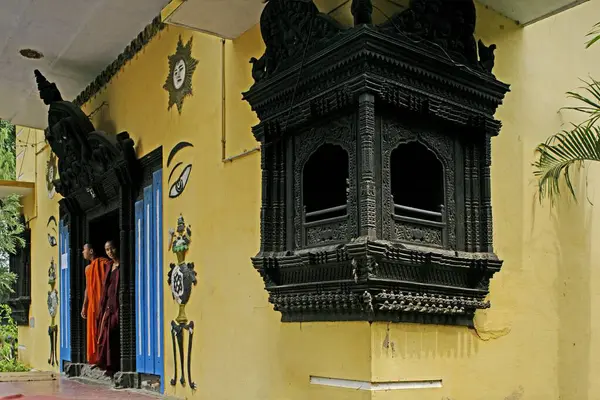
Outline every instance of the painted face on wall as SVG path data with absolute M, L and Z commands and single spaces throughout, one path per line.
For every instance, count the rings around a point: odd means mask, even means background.
M 176 105 L 179 112 L 181 115 L 184 98 L 192 95 L 192 78 L 199 61 L 192 57 L 192 37 L 185 45 L 180 35 L 177 45 L 176 52 L 168 57 L 169 71 L 163 88 L 169 93 L 169 100 L 167 109 L 170 110 L 173 105 Z
M 47 224 L 48 236 L 48 241 L 51 247 L 55 247 L 57 244 L 57 222 L 55 217 L 51 216 L 48 220 Z
M 186 73 L 186 67 L 185 62 L 182 58 L 176 62 L 173 73 L 173 84 L 175 89 L 178 90 L 182 87 L 185 81 Z
M 169 189 L 169 198 L 177 198 L 183 193 L 187 185 L 191 173 L 192 165 L 191 163 L 184 166 L 184 162 L 177 162 L 170 170 L 168 181 Z M 174 146 L 169 155 L 167 163 L 167 168 L 169 169 L 176 156 L 179 152 L 187 147 L 194 147 L 190 142 L 180 142 Z

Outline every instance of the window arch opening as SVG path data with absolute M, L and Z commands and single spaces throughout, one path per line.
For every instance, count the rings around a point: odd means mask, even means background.
M 391 175 L 391 191 L 393 198 L 395 215 L 437 222 L 444 222 L 444 171 L 442 165 L 433 152 L 426 148 L 423 144 L 416 142 L 410 142 L 399 146 L 393 150 L 390 161 Z
M 302 192 L 305 217 L 305 222 L 313 222 L 347 215 L 347 193 L 349 170 L 348 154 L 340 145 L 324 144 L 315 151 L 306 162 L 303 171 Z

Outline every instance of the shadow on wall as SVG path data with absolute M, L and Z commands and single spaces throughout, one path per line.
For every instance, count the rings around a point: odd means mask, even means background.
M 114 135 L 117 134 L 116 129 L 116 125 L 114 120 L 111 116 L 108 102 L 103 102 L 95 109 L 86 110 L 86 112 L 92 121 L 96 130 L 105 132 L 105 133 Z
M 558 311 L 558 377 L 560 400 L 588 400 L 590 363 L 591 305 L 591 238 L 592 208 L 586 197 L 584 175 L 587 170 L 580 170 L 580 179 L 574 179 L 578 187 L 577 203 L 568 198 L 566 187 L 562 192 L 563 197 L 552 212 L 551 218 L 555 230 L 556 240 L 554 244 L 558 258 L 557 280 L 555 285 Z

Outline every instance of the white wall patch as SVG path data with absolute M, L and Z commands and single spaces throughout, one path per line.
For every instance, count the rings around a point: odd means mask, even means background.
M 408 381 L 382 382 L 373 382 L 354 380 L 334 378 L 311 376 L 310 379 L 310 383 L 316 385 L 335 387 L 351 389 L 356 390 L 375 391 L 404 390 L 413 389 L 425 389 L 442 388 L 442 380 L 430 380 Z

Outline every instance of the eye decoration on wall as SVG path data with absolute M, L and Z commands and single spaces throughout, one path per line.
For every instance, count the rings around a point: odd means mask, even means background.
M 48 328 L 48 333 L 50 341 L 50 356 L 47 363 L 53 365 L 58 365 L 57 354 L 57 347 L 58 327 L 55 322 L 55 316 L 56 318 L 59 302 L 59 298 L 58 293 L 55 287 L 56 283 L 56 267 L 53 259 L 52 258 L 48 271 L 48 283 L 50 286 L 50 291 L 48 291 L 47 301 L 47 305 L 51 320 L 50 326 Z
M 54 182 L 58 177 L 57 159 L 55 154 L 51 151 L 46 167 L 46 179 L 48 194 L 48 198 L 52 199 L 56 193 L 56 188 L 55 190 Z
M 57 222 L 55 217 L 51 216 L 48 220 L 47 225 L 48 231 L 47 236 L 48 234 L 48 241 L 51 247 L 55 247 L 57 244 Z
M 179 312 L 177 318 L 171 322 L 171 329 L 174 363 L 174 376 L 170 382 L 172 386 L 176 385 L 178 372 L 177 363 L 177 347 L 179 351 L 181 370 L 180 384 L 185 387 L 184 351 L 184 331 L 188 330 L 189 336 L 187 358 L 187 369 L 190 388 L 196 390 L 196 385 L 191 378 L 191 358 L 194 328 L 194 321 L 189 321 L 185 313 L 185 307 L 190 298 L 193 285 L 197 284 L 197 274 L 194 268 L 194 263 L 185 261 L 185 257 L 191 242 L 191 225 L 186 227 L 184 218 L 181 214 L 177 222 L 177 226 L 176 230 L 171 229 L 169 232 L 169 250 L 174 252 L 177 258 L 177 263 L 171 263 L 168 275 L 168 282 L 174 299 L 179 305 Z
M 180 171 L 176 180 L 171 183 L 172 178 L 177 175 L 175 173 L 183 164 L 183 162 L 179 162 L 174 165 L 169 174 L 168 180 L 169 190 L 169 198 L 176 198 L 180 196 L 186 188 L 192 169 L 192 164 L 188 164 Z M 167 168 L 170 168 L 171 163 L 178 152 L 187 147 L 194 147 L 190 142 L 179 142 L 174 146 L 169 155 L 167 162 Z
M 180 35 L 175 54 L 168 57 L 169 63 L 169 74 L 163 87 L 169 94 L 168 111 L 175 103 L 181 115 L 184 98 L 192 95 L 192 77 L 199 61 L 194 59 L 191 54 L 193 37 L 184 45 Z

